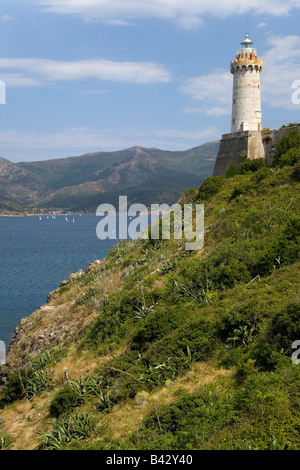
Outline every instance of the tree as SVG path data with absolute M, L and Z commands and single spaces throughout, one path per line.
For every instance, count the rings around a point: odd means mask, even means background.
M 299 129 L 292 129 L 289 134 L 288 136 L 283 136 L 282 138 L 278 139 L 277 143 L 275 144 L 274 153 L 274 164 L 276 165 L 278 164 L 280 159 L 283 155 L 287 154 L 289 150 L 294 149 L 299 149 L 300 147 L 300 134 L 298 130 Z

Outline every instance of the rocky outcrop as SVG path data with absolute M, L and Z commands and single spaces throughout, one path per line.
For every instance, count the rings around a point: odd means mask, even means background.
M 70 275 L 69 279 L 62 282 L 58 288 L 48 294 L 47 299 L 47 303 L 34 312 L 28 317 L 20 320 L 16 327 L 8 349 L 5 368 L 0 373 L 0 378 L 4 379 L 8 370 L 10 373 L 19 371 L 28 365 L 30 358 L 47 350 L 51 350 L 60 347 L 67 347 L 73 342 L 76 337 L 80 337 L 85 330 L 90 320 L 88 312 L 83 314 L 79 315 L 75 307 L 75 301 L 77 297 L 85 295 L 81 287 L 75 282 L 86 273 L 80 270 Z M 86 271 L 87 275 L 101 266 L 102 261 L 98 260 L 89 265 Z M 67 299 L 62 296 L 62 289 L 68 286 L 73 290 Z
M 61 288 L 69 284 L 79 277 L 83 275 L 85 273 L 80 269 L 79 271 L 75 273 L 71 273 L 71 274 L 68 280 L 66 280 L 62 281 L 60 285 L 54 290 L 48 293 L 47 299 L 47 303 L 50 303 L 58 294 Z

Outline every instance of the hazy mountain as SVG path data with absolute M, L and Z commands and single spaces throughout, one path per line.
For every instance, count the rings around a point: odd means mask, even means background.
M 51 193 L 51 189 L 41 180 L 15 164 L 5 159 L 0 157 L 0 199 L 13 201 L 22 204 L 34 204 Z
M 119 195 L 127 195 L 130 202 L 138 202 L 148 204 L 159 202 L 175 202 L 184 191 L 193 186 L 199 187 L 202 181 L 212 173 L 218 149 L 219 142 L 211 142 L 185 151 L 176 152 L 136 147 L 114 152 L 100 152 L 74 157 L 34 162 L 27 162 L 14 164 L 2 158 L 0 160 L 0 199 L 26 205 L 42 207 L 48 209 L 59 209 L 77 211 L 93 211 L 100 204 L 104 202 L 116 204 Z

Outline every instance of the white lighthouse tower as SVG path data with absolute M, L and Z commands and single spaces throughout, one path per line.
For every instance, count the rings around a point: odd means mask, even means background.
M 265 158 L 265 151 L 262 140 L 261 120 L 262 122 L 261 103 L 260 76 L 263 69 L 263 61 L 258 58 L 256 49 L 253 47 L 253 43 L 246 34 L 245 40 L 241 43 L 242 47 L 238 52 L 235 60 L 231 61 L 230 70 L 233 75 L 232 116 L 231 129 L 231 133 L 222 136 L 213 174 L 215 176 L 224 175 L 231 164 L 241 164 L 246 158 L 249 159 Z
M 261 131 L 261 104 L 260 81 L 260 75 L 263 69 L 263 61 L 258 58 L 256 49 L 253 48 L 253 43 L 249 38 L 247 34 L 244 40 L 241 44 L 242 48 L 237 52 L 236 59 L 231 62 L 230 70 L 233 75 L 233 92 L 232 115 L 231 134 L 247 131 Z

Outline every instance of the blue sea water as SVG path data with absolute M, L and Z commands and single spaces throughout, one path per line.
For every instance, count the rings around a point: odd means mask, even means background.
M 0 340 L 4 341 L 8 347 L 14 328 L 21 318 L 28 316 L 46 302 L 48 292 L 54 290 L 64 279 L 68 279 L 70 274 L 81 269 L 85 270 L 89 264 L 97 259 L 103 259 L 116 242 L 116 240 L 99 240 L 96 235 L 96 227 L 99 220 L 94 214 L 75 214 L 66 216 L 58 215 L 54 218 L 43 215 L 41 221 L 38 216 L 24 217 L 0 217 L 0 246 L 1 250 L 0 267 Z

